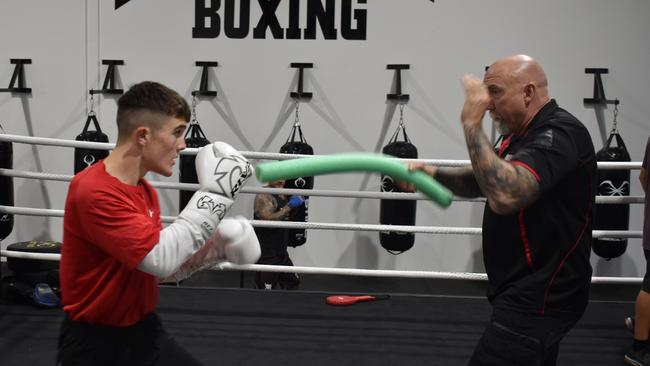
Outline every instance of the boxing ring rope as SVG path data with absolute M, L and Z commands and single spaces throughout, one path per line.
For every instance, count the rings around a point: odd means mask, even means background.
M 62 147 L 86 148 L 90 149 L 111 150 L 115 147 L 115 143 L 110 143 L 92 142 L 28 136 L 4 134 L 0 134 L 0 141 L 4 141 L 29 144 Z M 291 154 L 245 151 L 239 151 L 248 159 L 269 160 L 283 160 L 294 159 L 304 157 L 310 157 L 314 155 Z M 426 160 L 422 159 L 402 159 L 405 161 L 419 161 L 442 166 L 465 166 L 471 163 L 467 160 L 450 160 L 430 159 Z M 199 148 L 186 148 L 179 153 L 182 155 L 197 155 Z
M 213 266 L 212 270 L 229 270 L 275 272 L 290 272 L 308 274 L 348 275 L 357 276 L 444 279 L 487 280 L 487 275 L 483 273 L 424 271 L 411 271 L 285 266 L 259 265 L 237 265 L 226 261 Z M 482 228 L 415 226 L 297 222 L 284 222 L 257 220 L 249 220 L 253 226 L 294 229 L 374 231 L 460 235 L 481 235 Z M 420 193 L 372 192 L 368 191 L 310 190 L 257 187 L 244 187 L 241 192 L 251 194 L 263 193 L 350 198 L 394 199 L 407 200 L 424 200 L 429 199 Z M 26 136 L 0 134 L 0 141 L 50 146 L 84 148 L 111 150 L 115 145 L 111 143 L 101 143 Z M 73 176 L 69 175 L 0 169 L 0 176 L 70 182 Z M 0 213 L 33 216 L 63 217 L 64 210 L 6 206 L 0 206 Z M 61 254 L 43 253 L 34 253 L 0 250 L 0 256 L 16 258 L 59 261 Z M 313 156 L 304 155 L 241 151 L 244 156 L 251 159 L 283 160 Z M 591 235 L 595 238 L 642 238 L 642 231 L 618 231 L 594 230 Z M 634 196 L 606 197 L 597 195 L 596 204 L 627 204 L 644 203 L 644 197 Z M 454 167 L 471 165 L 469 160 L 415 159 L 401 159 L 401 161 L 416 161 L 439 166 Z M 642 278 L 628 277 L 592 277 L 592 283 L 637 284 L 642 283 Z M 178 189 L 194 191 L 198 190 L 198 184 L 152 181 L 152 186 L 162 189 Z M 622 170 L 627 169 L 640 169 L 641 162 L 598 162 L 598 168 Z M 485 202 L 485 198 L 467 199 L 454 197 L 454 201 Z M 196 147 L 182 150 L 181 154 L 194 155 L 199 151 Z M 173 216 L 162 216 L 161 221 L 169 223 L 177 218 Z
M 404 200 L 430 200 L 424 194 L 420 193 L 360 191 L 327 190 L 305 189 L 294 189 L 278 188 L 256 187 L 245 187 L 240 190 L 241 193 L 250 194 L 257 194 L 261 193 L 272 194 L 300 195 L 309 196 L 320 196 L 329 197 L 333 196 L 345 198 L 370 198 L 381 199 Z M 72 178 L 72 175 L 45 173 L 13 170 L 0 168 L 0 176 L 5 176 L 21 178 L 61 181 L 69 182 Z M 160 189 L 178 189 L 191 191 L 195 191 L 199 189 L 199 185 L 192 183 L 185 183 L 150 181 L 151 186 Z M 484 202 L 485 198 L 480 198 L 468 199 L 456 197 L 455 201 Z
M 411 233 L 440 234 L 453 235 L 482 235 L 482 229 L 469 227 L 446 227 L 424 226 L 388 225 L 366 224 L 353 224 L 306 222 L 276 221 L 258 220 L 249 220 L 253 227 L 261 227 L 291 229 L 334 230 L 347 231 L 385 231 Z M 56 209 L 45 209 L 10 206 L 0 206 L 0 213 L 31 216 L 63 217 L 65 211 Z M 604 230 L 592 230 L 592 238 L 642 238 L 642 231 Z M 161 220 L 166 223 L 171 223 L 177 218 L 174 216 L 162 216 Z
M 430 200 L 423 193 L 390 192 L 360 191 L 325 190 L 317 189 L 294 189 L 278 188 L 256 187 L 245 187 L 239 192 L 247 194 L 257 194 L 261 193 L 272 194 L 315 196 L 350 198 L 364 198 L 379 199 L 402 200 Z M 0 168 L 0 176 L 4 176 L 31 179 L 35 179 L 70 182 L 73 176 L 69 175 L 35 172 L 17 170 Z M 596 196 L 596 204 L 641 204 L 645 202 L 643 196 Z M 150 183 L 153 187 L 161 189 L 178 189 L 182 190 L 195 191 L 199 189 L 199 185 L 192 183 L 181 183 L 171 182 L 151 181 Z M 453 200 L 460 202 L 485 202 L 485 198 L 463 198 L 455 196 Z
M 210 270 L 233 271 L 250 271 L 271 272 L 280 273 L 287 272 L 307 274 L 345 275 L 354 276 L 377 277 L 408 278 L 434 279 L 470 280 L 477 281 L 483 281 L 487 280 L 487 275 L 483 273 L 459 272 L 417 271 L 381 270 L 338 268 L 310 267 L 300 266 L 282 266 L 253 264 L 249 265 L 238 265 L 228 262 L 221 262 L 210 268 Z M 30 259 L 56 261 L 60 261 L 60 254 L 48 253 L 34 253 L 4 250 L 0 250 L 0 256 L 3 256 L 22 259 Z M 627 277 L 592 277 L 592 284 L 604 283 L 613 284 L 638 284 L 642 282 L 643 278 Z
M 0 134 L 0 141 L 4 141 L 29 144 L 63 147 L 88 148 L 93 149 L 111 150 L 115 147 L 115 143 L 105 143 L 58 139 L 50 138 L 26 136 L 6 134 Z M 306 157 L 312 157 L 313 155 L 290 154 L 259 152 L 245 151 L 239 151 L 246 157 L 252 159 L 279 160 L 285 160 Z M 426 159 L 425 159 L 400 159 L 400 161 L 416 161 L 443 167 L 452 167 L 467 166 L 471 165 L 469 160 Z M 637 169 L 641 169 L 641 162 L 597 162 L 598 169 L 618 170 Z M 179 153 L 182 155 L 196 155 L 199 148 L 187 148 Z

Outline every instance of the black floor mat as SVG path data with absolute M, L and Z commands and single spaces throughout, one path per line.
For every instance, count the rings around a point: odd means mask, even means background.
M 244 289 L 216 289 L 183 286 L 179 287 L 161 287 L 158 311 L 169 333 L 206 365 L 305 365 L 310 366 L 329 365 L 465 365 L 489 316 L 490 308 L 483 296 L 470 297 L 392 294 L 391 299 L 342 307 L 328 306 L 325 301 L 328 292 L 310 291 L 271 291 Z M 584 317 L 562 343 L 558 365 L 621 365 L 624 350 L 630 344 L 632 335 L 623 327 L 623 318 L 633 312 L 633 303 L 628 301 L 595 301 L 591 302 Z M 0 362 L 3 366 L 20 365 L 54 365 L 58 329 L 63 313 L 59 310 L 45 310 L 18 304 L 0 304 Z

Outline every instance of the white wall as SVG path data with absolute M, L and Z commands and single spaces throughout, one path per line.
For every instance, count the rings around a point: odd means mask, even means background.
M 216 39 L 193 39 L 195 1 L 170 0 L 132 0 L 116 11 L 112 0 L 71 0 L 63 2 L 24 0 L 0 3 L 0 87 L 6 87 L 13 71 L 9 58 L 31 58 L 34 62 L 26 67 L 27 86 L 34 88 L 31 96 L 0 94 L 0 120 L 6 133 L 72 139 L 82 130 L 88 105 L 87 90 L 100 87 L 107 69 L 98 63 L 103 59 L 122 59 L 118 78 L 125 87 L 142 80 L 158 80 L 191 99 L 191 91 L 198 88 L 200 72 L 194 61 L 218 61 L 220 66 L 211 72 L 211 87 L 219 91 L 219 98 L 202 100 L 197 107 L 198 118 L 209 139 L 227 141 L 239 149 L 277 152 L 288 136 L 293 119 L 288 93 L 296 88 L 296 70 L 289 67 L 290 62 L 313 62 L 315 67 L 306 71 L 305 90 L 315 93 L 312 102 L 300 105 L 301 128 L 317 154 L 378 150 L 398 125 L 393 105 L 385 101 L 395 78 L 385 65 L 399 62 L 412 65 L 403 75 L 403 91 L 412 97 L 404 112 L 407 130 L 422 158 L 468 159 L 458 118 L 463 99 L 459 78 L 465 73 L 480 74 L 496 58 L 514 53 L 526 53 L 538 59 L 547 71 L 552 96 L 587 125 L 598 150 L 611 127 L 612 109 L 599 110 L 583 105 L 583 98 L 592 96 L 593 76 L 583 73 L 586 67 L 610 68 L 603 80 L 608 99 L 620 98 L 619 128 L 634 161 L 640 161 L 649 131 L 650 73 L 647 68 L 650 57 L 650 1 L 636 0 L 460 1 L 390 0 L 352 1 L 354 9 L 367 9 L 367 40 L 324 40 L 320 29 L 316 40 L 258 39 L 226 39 L 223 33 Z M 390 269 L 454 271 L 483 271 L 479 237 L 418 234 L 414 249 L 395 257 L 380 248 L 377 233 L 311 230 L 308 244 L 291 252 L 297 265 Z M 309 221 L 377 224 L 379 203 L 375 200 L 311 197 Z M 72 149 L 14 144 L 14 169 L 69 174 L 74 170 Z M 481 224 L 482 204 L 457 202 L 445 211 L 431 202 L 418 202 L 417 225 L 477 227 Z M 16 206 L 63 209 L 67 183 L 16 179 Z M 62 219 L 18 216 L 13 232 L 1 245 L 36 238 L 62 240 Z M 608 262 L 593 258 L 597 275 L 641 276 L 645 270 L 639 239 L 633 239 L 624 257 Z M 317 177 L 315 189 L 379 190 L 378 175 L 348 174 Z M 100 97 L 96 109 L 103 129 L 115 142 L 115 97 Z M 177 214 L 177 191 L 160 190 L 163 215 Z M 252 217 L 252 195 L 242 195 L 233 211 Z M 631 206 L 630 230 L 642 230 L 642 205 Z M 289 0 L 282 0 L 276 15 L 282 27 L 287 25 Z M 257 1 L 251 1 L 251 28 L 256 25 L 261 13 Z M 632 172 L 632 195 L 641 195 L 637 171 Z M 342 1 L 335 0 L 337 15 Z M 304 28 L 304 0 L 301 21 Z M 491 130 L 487 118 L 484 129 Z

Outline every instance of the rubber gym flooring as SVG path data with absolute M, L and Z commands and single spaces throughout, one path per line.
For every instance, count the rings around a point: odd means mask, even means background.
M 199 275 L 180 286 L 161 286 L 158 311 L 169 333 L 206 365 L 395 365 L 465 365 L 488 319 L 491 308 L 482 294 L 484 284 L 480 282 L 384 279 L 331 276 L 303 276 L 300 290 L 257 290 L 251 288 L 248 274 L 241 278 L 245 288 L 237 288 L 240 283 L 239 273 L 225 274 Z M 637 287 L 597 285 L 592 288 L 592 299 L 585 315 L 562 343 L 558 365 L 623 365 L 622 356 L 633 335 L 623 326 L 623 318 L 631 314 Z M 31 305 L 15 302 L 0 303 L 0 364 L 4 366 L 21 365 L 53 365 L 55 361 L 57 333 L 63 314 L 60 309 L 40 309 Z M 340 307 L 328 306 L 324 300 L 329 294 L 351 294 L 391 293 L 391 299 Z

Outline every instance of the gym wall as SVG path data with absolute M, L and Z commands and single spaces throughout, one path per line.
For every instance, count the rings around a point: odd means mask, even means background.
M 643 0 L 608 1 L 604 0 L 489 0 L 326 0 L 224 1 L 212 0 L 71 0 L 65 1 L 25 0 L 0 3 L 0 88 L 9 83 L 14 68 L 9 58 L 32 58 L 32 64 L 25 66 L 26 82 L 33 92 L 27 95 L 0 93 L 0 121 L 6 133 L 73 140 L 82 129 L 89 107 L 88 90 L 101 88 L 107 69 L 100 60 L 125 60 L 117 70 L 117 82 L 124 88 L 143 80 L 161 81 L 191 100 L 191 92 L 199 88 L 201 72 L 195 61 L 217 61 L 219 66 L 210 70 L 210 89 L 218 91 L 217 98 L 201 98 L 196 109 L 198 119 L 209 140 L 224 140 L 240 150 L 277 152 L 287 137 L 294 120 L 293 105 L 289 93 L 297 88 L 297 70 L 289 66 L 293 62 L 313 62 L 314 68 L 305 70 L 304 91 L 314 93 L 311 101 L 300 104 L 300 124 L 315 154 L 363 151 L 379 152 L 397 126 L 399 109 L 385 95 L 394 91 L 396 79 L 388 64 L 410 64 L 410 69 L 402 72 L 402 91 L 411 97 L 404 109 L 405 126 L 422 159 L 468 159 L 459 117 L 463 99 L 460 79 L 465 72 L 480 75 L 494 59 L 519 52 L 534 56 L 547 71 L 551 95 L 590 129 L 596 150 L 601 148 L 612 125 L 612 108 L 585 106 L 582 99 L 593 97 L 594 76 L 585 74 L 585 67 L 609 68 L 602 81 L 608 99 L 621 99 L 618 127 L 634 161 L 641 161 L 650 127 L 650 37 L 650 2 Z M 479 236 L 417 234 L 414 248 L 396 257 L 379 246 L 379 233 L 369 232 L 309 230 L 308 244 L 290 251 L 296 265 L 388 269 L 483 272 Z M 378 224 L 379 200 L 311 197 L 309 221 Z M 14 144 L 14 169 L 64 174 L 73 174 L 73 149 Z M 430 202 L 418 201 L 416 225 L 480 227 L 483 203 L 456 202 L 445 210 Z M 14 178 L 16 206 L 63 209 L 68 183 Z M 17 216 L 13 232 L 1 245 L 33 239 L 62 240 L 62 218 Z M 596 257 L 592 258 L 596 276 L 639 276 L 645 273 L 640 239 L 631 239 L 626 255 L 608 262 Z M 316 177 L 314 189 L 380 191 L 380 177 L 372 173 Z M 95 109 L 104 132 L 115 142 L 116 96 L 96 96 Z M 177 215 L 178 194 L 177 190 L 159 190 L 163 215 Z M 333 24 L 308 25 L 309 9 L 333 7 Z M 253 195 L 242 195 L 231 212 L 252 218 Z M 629 230 L 642 230 L 642 204 L 631 205 Z M 631 195 L 642 195 L 637 170 L 632 171 Z M 178 181 L 178 172 L 171 178 L 149 176 L 152 181 Z M 491 121 L 484 119 L 485 132 L 491 135 Z M 248 16 L 241 11 L 242 4 L 250 4 Z

